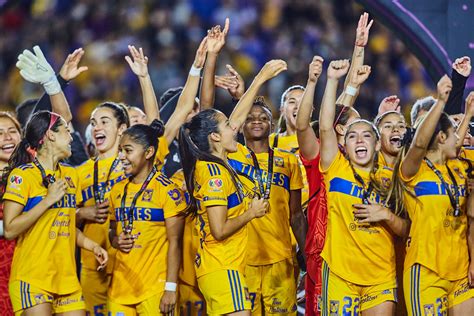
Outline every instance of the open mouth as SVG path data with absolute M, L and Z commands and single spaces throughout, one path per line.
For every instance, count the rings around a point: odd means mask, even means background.
M 99 133 L 95 135 L 95 138 L 96 146 L 100 146 L 103 145 L 106 139 L 106 136 L 103 134 L 99 134 Z
M 297 112 L 295 112 L 292 114 L 293 118 L 296 118 L 297 116 Z
M 368 151 L 367 148 L 366 148 L 362 146 L 358 146 L 360 147 L 356 147 L 355 151 L 357 159 L 358 158 L 366 158 L 367 156 Z
M 396 147 L 401 147 L 402 145 L 402 139 L 399 135 L 395 135 L 395 136 L 390 137 L 390 144 L 391 144 Z
M 11 153 L 13 152 L 15 148 L 15 144 L 6 144 L 1 147 L 2 151 L 6 152 L 7 153 Z

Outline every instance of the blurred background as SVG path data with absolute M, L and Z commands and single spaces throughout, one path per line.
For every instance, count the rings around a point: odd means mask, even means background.
M 321 55 L 325 60 L 325 68 L 331 59 L 351 58 L 358 18 L 363 11 L 361 6 L 350 0 L 317 1 L 299 0 L 136 0 L 132 1 L 112 0 L 36 0 L 8 2 L 0 0 L 1 11 L 0 18 L 0 102 L 2 110 L 12 110 L 24 100 L 39 97 L 43 92 L 41 86 L 25 83 L 15 66 L 18 54 L 24 49 L 40 45 L 51 64 L 58 72 L 68 53 L 79 47 L 84 47 L 85 56 L 81 64 L 89 67 L 88 71 L 82 74 L 71 83 L 66 92 L 77 126 L 85 127 L 92 109 L 99 101 L 110 100 L 143 107 L 138 80 L 130 70 L 123 57 L 128 53 L 127 44 L 142 47 L 149 58 L 149 71 L 158 97 L 169 88 L 183 85 L 192 62 L 198 44 L 211 26 L 224 23 L 226 17 L 230 17 L 230 31 L 224 48 L 219 57 L 218 74 L 225 74 L 225 64 L 231 64 L 245 78 L 247 86 L 263 64 L 270 59 L 281 58 L 288 62 L 288 71 L 267 84 L 262 92 L 274 107 L 275 119 L 279 116 L 279 102 L 281 94 L 289 85 L 297 84 L 306 85 L 308 66 L 314 55 Z M 432 93 L 434 86 L 421 64 L 391 32 L 375 19 L 365 56 L 365 64 L 372 65 L 372 74 L 362 88 L 356 106 L 364 117 L 373 118 L 382 99 L 390 95 L 398 95 L 401 100 L 402 110 L 407 111 L 416 99 Z M 228 114 L 231 110 L 231 100 L 226 91 L 219 90 L 216 99 L 216 106 Z M 315 106 L 319 105 L 326 80 L 324 74 L 319 80 Z

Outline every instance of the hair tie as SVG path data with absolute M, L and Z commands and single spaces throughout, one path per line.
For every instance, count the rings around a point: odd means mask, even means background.
M 34 158 L 35 157 L 36 157 L 37 152 L 28 142 L 27 140 L 27 145 L 26 150 L 28 154 Z

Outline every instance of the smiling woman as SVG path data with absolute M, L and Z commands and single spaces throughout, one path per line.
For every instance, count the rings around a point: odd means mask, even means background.
M 2 249 L 0 256 L 0 309 L 8 314 L 13 314 L 11 303 L 8 292 L 8 283 L 10 275 L 10 271 L 15 243 L 14 241 L 10 241 L 3 238 L 3 203 L 0 203 L 0 249 Z M 1 176 L 3 176 L 3 171 L 8 165 L 8 161 L 21 139 L 20 132 L 20 126 L 17 120 L 12 115 L 7 112 L 0 112 L 0 164 Z M 4 189 L 3 182 L 0 186 L 0 195 L 3 195 Z

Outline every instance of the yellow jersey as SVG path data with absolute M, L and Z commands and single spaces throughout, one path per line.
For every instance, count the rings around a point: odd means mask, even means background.
M 126 305 L 137 304 L 159 293 L 163 292 L 167 274 L 167 266 L 168 244 L 165 220 L 171 217 L 178 216 L 186 207 L 184 196 L 180 189 L 161 172 L 157 172 L 143 192 L 138 198 L 133 213 L 133 229 L 131 233 L 135 238 L 133 249 L 128 253 L 117 251 L 115 260 L 116 260 L 108 293 L 108 297 L 113 301 Z M 121 203 L 124 193 L 125 186 L 127 186 L 127 194 L 124 207 L 128 210 L 136 193 L 140 190 L 142 183 L 138 184 L 132 183 L 127 179 L 114 185 L 110 194 L 110 209 L 113 214 L 111 219 L 117 222 L 116 234 L 119 235 L 122 231 L 122 225 L 120 220 L 121 208 Z M 122 215 L 127 219 L 127 214 Z
M 63 295 L 72 293 L 81 289 L 76 273 L 75 251 L 76 241 L 76 222 L 75 213 L 77 206 L 81 199 L 79 179 L 75 169 L 69 166 L 60 164 L 57 171 L 45 170 L 46 174 L 53 174 L 56 179 L 64 179 L 68 185 L 66 193 L 62 199 L 41 215 L 37 221 L 24 233 L 18 236 L 13 258 L 10 280 L 20 280 L 43 290 L 56 294 Z M 42 183 L 41 171 L 32 163 L 28 163 L 13 170 L 9 176 L 3 199 L 13 201 L 24 206 L 22 213 L 28 212 L 44 199 L 47 194 L 47 189 Z
M 349 161 L 345 158 L 341 152 L 337 150 L 337 155 L 327 170 L 321 170 L 324 176 L 324 182 L 327 194 L 327 202 L 328 212 L 326 241 L 321 254 L 333 273 L 345 280 L 360 285 L 376 285 L 395 280 L 395 254 L 393 236 L 381 223 L 360 223 L 353 215 L 354 208 L 352 204 L 362 204 L 362 200 L 370 181 L 370 174 L 365 170 L 355 169 L 365 183 L 365 188 L 356 180 Z M 391 180 L 392 170 L 385 167 L 379 167 L 375 179 L 388 188 Z M 373 190 L 367 199 L 372 203 L 383 204 L 381 197 Z
M 404 268 L 406 272 L 415 263 L 422 265 L 438 274 L 441 278 L 449 280 L 458 280 L 466 277 L 468 269 L 469 259 L 466 236 L 467 227 L 466 204 L 467 198 L 465 164 L 457 159 L 448 161 L 448 165 L 458 185 L 459 199 L 461 210 L 461 216 L 453 217 L 453 209 L 447 191 L 434 171 L 423 161 L 417 174 L 409 180 L 405 178 L 399 173 L 401 179 L 416 198 L 407 193 L 404 194 L 408 214 L 411 220 L 410 234 L 407 243 L 407 251 Z M 445 165 L 433 164 L 440 172 L 452 191 L 455 189 Z
M 182 245 L 183 250 L 182 257 L 182 264 L 180 268 L 179 275 L 180 283 L 183 283 L 193 287 L 197 287 L 197 282 L 196 275 L 194 267 L 194 260 L 196 257 L 197 250 L 199 246 L 199 234 L 197 230 L 192 217 L 188 216 L 185 221 L 185 225 L 184 229 Z M 171 178 L 172 181 L 177 184 L 179 188 L 182 188 L 185 182 L 184 178 L 184 174 L 182 169 L 176 172 Z M 185 196 L 187 197 L 189 193 L 185 192 Z
M 277 149 L 274 149 L 273 168 L 273 173 L 271 182 L 269 204 L 269 211 L 264 217 L 255 219 L 250 222 L 248 226 L 249 236 L 249 244 L 252 245 L 248 250 L 248 254 L 247 265 L 265 265 L 274 263 L 293 257 L 289 218 L 290 214 L 289 202 L 291 190 L 300 190 L 303 186 L 302 176 L 298 163 L 298 158 L 292 153 Z M 247 147 L 238 143 L 238 151 L 228 155 L 228 162 L 237 173 L 245 175 L 255 183 L 258 189 L 257 170 L 254 165 L 250 152 Z M 255 155 L 262 172 L 262 181 L 265 187 L 268 177 L 268 165 L 269 153 L 259 153 Z
M 109 198 L 111 188 L 117 183 L 125 179 L 125 176 L 121 164 L 118 160 L 114 162 L 117 156 L 99 160 L 97 165 L 98 169 L 98 185 L 104 189 L 104 201 Z M 111 245 L 109 241 L 108 234 L 110 220 L 110 216 L 104 223 L 98 223 L 86 222 L 83 231 L 85 236 L 96 242 L 102 247 L 108 251 L 109 255 L 109 261 L 107 267 L 107 272 L 112 273 L 115 250 Z M 92 206 L 96 204 L 94 196 L 94 169 L 95 159 L 89 159 L 80 166 L 77 169 L 81 183 L 81 187 L 83 206 Z M 98 264 L 92 252 L 82 249 L 81 252 L 81 262 L 84 269 L 95 270 L 98 268 Z
M 247 201 L 239 192 L 232 181 L 231 175 L 227 169 L 221 165 L 214 163 L 203 161 L 197 161 L 195 169 L 195 188 L 194 195 L 199 205 L 198 215 L 195 223 L 200 235 L 200 242 L 195 260 L 195 264 L 196 274 L 198 278 L 206 274 L 220 270 L 237 270 L 244 275 L 247 256 L 248 230 L 246 225 L 225 240 L 219 241 L 214 238 L 210 230 L 209 219 L 206 207 L 215 206 L 227 206 L 227 218 L 234 218 L 244 213 L 247 208 Z
M 292 135 L 282 136 L 281 137 L 281 133 L 278 137 L 278 141 L 275 147 L 294 153 L 297 156 L 302 176 L 303 181 L 303 185 L 301 199 L 302 205 L 308 201 L 309 197 L 309 185 L 307 181 L 306 170 L 300 158 L 299 151 L 299 146 L 297 137 L 296 133 Z M 272 148 L 275 144 L 275 139 L 276 133 L 272 133 L 269 137 L 269 143 Z
M 165 159 L 169 152 L 169 145 L 165 137 L 163 136 L 158 138 L 158 148 L 157 152 L 155 156 L 155 164 L 159 167 L 161 167 L 164 163 Z

